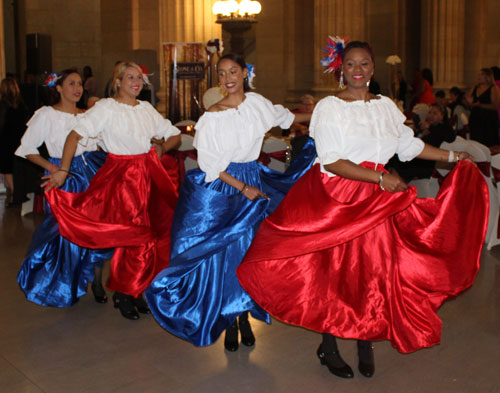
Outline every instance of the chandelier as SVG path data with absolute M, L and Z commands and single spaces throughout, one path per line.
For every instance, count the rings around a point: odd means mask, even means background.
M 260 13 L 262 8 L 258 0 L 241 0 L 239 3 L 235 0 L 220 0 L 215 3 L 212 8 L 213 15 L 217 15 L 217 22 L 228 21 L 251 21 L 255 20 L 256 15 Z

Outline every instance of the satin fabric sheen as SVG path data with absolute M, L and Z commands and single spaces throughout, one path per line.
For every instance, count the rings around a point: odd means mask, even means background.
M 247 184 L 260 189 L 271 198 L 251 201 L 232 187 L 218 179 L 208 183 L 204 182 L 205 173 L 198 169 L 188 171 L 182 185 L 172 227 L 172 246 L 170 266 L 157 276 L 145 293 L 145 297 L 154 316 L 162 327 L 177 336 L 199 346 L 212 345 L 220 335 L 243 311 L 250 311 L 254 317 L 269 323 L 269 315 L 257 305 L 239 285 L 235 272 L 249 247 L 262 220 L 276 208 L 292 185 L 311 167 L 315 157 L 315 148 L 312 139 L 304 148 L 302 153 L 283 175 L 255 162 L 243 163 L 231 163 L 225 172 Z
M 83 248 L 71 242 L 60 235 L 58 224 L 47 205 L 46 210 L 46 217 L 34 235 L 17 277 L 18 284 L 28 300 L 44 306 L 63 307 L 71 306 L 83 295 L 87 292 L 88 282 L 94 279 L 94 263 L 102 265 L 102 261 L 112 257 L 114 249 L 104 250 Z M 62 189 L 69 193 L 84 192 L 88 187 L 91 179 L 103 164 L 106 158 L 106 153 L 97 151 L 93 152 L 87 152 L 73 159 L 70 169 L 71 175 L 66 181 Z M 60 159 L 50 158 L 50 162 L 57 166 L 60 166 Z
M 147 287 L 156 274 L 168 265 L 170 246 L 170 230 L 173 213 L 178 195 L 175 187 L 153 149 L 148 153 L 137 155 L 116 155 L 109 153 L 105 163 L 101 169 L 95 176 L 86 192 L 75 194 L 56 189 L 49 191 L 46 195 L 60 226 L 61 234 L 77 244 L 90 248 L 115 247 L 115 252 L 111 261 L 110 272 L 107 287 L 111 290 L 138 297 Z
M 442 323 L 436 312 L 444 301 L 471 286 L 478 270 L 481 249 L 486 235 L 489 204 L 487 185 L 477 167 L 467 160 L 458 164 L 445 180 L 436 198 L 416 199 L 416 188 L 410 187 L 406 192 L 392 193 L 382 191 L 377 184 L 349 180 L 338 176 L 330 178 L 315 165 L 292 189 L 277 210 L 263 222 L 253 243 L 237 272 L 241 285 L 260 306 L 282 321 L 339 337 L 374 341 L 387 339 L 403 354 L 440 343 Z M 372 169 L 374 164 L 362 163 Z

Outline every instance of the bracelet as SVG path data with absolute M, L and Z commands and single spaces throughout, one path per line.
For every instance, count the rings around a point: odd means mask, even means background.
M 243 187 L 242 188 L 239 192 L 241 194 L 245 193 L 244 192 L 248 187 L 248 185 L 244 183 Z
M 71 173 L 67 170 L 62 168 L 59 168 L 58 171 L 62 171 L 68 173 L 68 174 Z
M 458 162 L 460 161 L 460 152 L 457 152 L 456 159 L 455 161 Z
M 54 172 L 54 170 L 58 167 L 54 164 L 51 164 L 51 166 L 49 170 L 50 173 Z
M 381 172 L 379 178 L 379 183 L 378 181 L 379 186 L 383 192 L 384 190 L 385 192 L 385 189 L 382 184 L 383 182 L 383 176 L 386 174 L 383 172 Z

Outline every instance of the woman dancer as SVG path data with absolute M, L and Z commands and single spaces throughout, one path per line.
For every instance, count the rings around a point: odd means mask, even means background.
M 135 99 L 143 87 L 143 75 L 139 66 L 132 62 L 120 62 L 114 69 L 112 81 L 113 98 L 100 100 L 81 118 L 67 138 L 60 169 L 46 177 L 48 190 L 63 185 L 70 171 L 69 167 L 78 145 L 87 145 L 94 138 L 100 138 L 109 154 L 104 165 L 94 178 L 86 192 L 73 195 L 58 189 L 48 192 L 47 197 L 60 226 L 63 235 L 78 244 L 89 248 L 117 247 L 111 262 L 110 275 L 107 286 L 116 292 L 113 296 L 114 304 L 125 318 L 136 320 L 140 313 L 150 313 L 141 295 L 156 274 L 168 265 L 171 221 L 177 197 L 177 193 L 155 150 L 151 148 L 151 138 L 166 139 L 159 150 L 168 151 L 180 143 L 180 131 L 163 118 L 149 103 Z
M 221 57 L 217 65 L 220 86 L 227 92 L 227 96 L 210 108 L 200 119 L 196 126 L 195 145 L 198 152 L 198 163 L 201 169 L 188 172 L 182 185 L 172 227 L 171 265 L 157 276 L 146 292 L 146 298 L 153 314 L 162 327 L 197 346 L 205 346 L 214 343 L 222 332 L 227 328 L 224 344 L 227 351 L 237 351 L 239 344 L 238 335 L 240 330 L 244 346 L 253 346 L 255 341 L 248 318 L 248 310 L 256 318 L 269 322 L 269 315 L 255 304 L 239 284 L 235 272 L 249 246 L 260 223 L 277 205 L 291 186 L 310 166 L 315 155 L 312 142 L 305 147 L 301 159 L 297 159 L 285 174 L 275 172 L 257 163 L 264 135 L 272 127 L 289 128 L 293 121 L 306 121 L 312 114 L 293 114 L 280 105 L 274 105 L 259 94 L 248 92 L 247 69 L 244 59 L 240 55 L 230 54 Z
M 71 306 L 83 295 L 87 292 L 87 283 L 92 280 L 92 290 L 97 303 L 105 303 L 107 298 L 102 282 L 102 262 L 112 256 L 114 250 L 92 250 L 80 247 L 61 236 L 57 222 L 47 205 L 45 220 L 35 233 L 18 275 L 17 280 L 27 299 L 41 305 L 59 307 Z M 83 92 L 81 76 L 73 70 L 63 70 L 59 75 L 50 75 L 47 82 L 55 97 L 56 103 L 52 106 L 46 106 L 39 109 L 30 120 L 26 131 L 16 152 L 18 156 L 23 157 L 45 169 L 46 174 L 60 170 L 63 147 L 67 136 L 84 113 L 75 106 Z M 86 146 L 79 145 L 69 171 L 72 175 L 62 188 L 68 192 L 81 192 L 86 190 L 92 178 L 105 161 L 106 153 L 97 150 L 97 140 L 91 140 Z M 48 161 L 40 155 L 38 149 L 42 144 L 46 145 L 50 157 Z
M 265 220 L 237 273 L 242 286 L 262 308 L 283 321 L 323 333 L 323 341 L 316 352 L 320 360 L 334 375 L 352 379 L 353 371 L 340 356 L 334 336 L 358 340 L 359 370 L 365 377 L 371 377 L 375 370 L 371 340 L 389 339 L 400 352 L 407 353 L 439 343 L 442 324 L 436 312 L 445 299 L 456 295 L 471 285 L 478 270 L 480 252 L 487 228 L 488 188 L 474 164 L 463 160 L 469 157 L 467 153 L 441 150 L 414 138 L 412 130 L 403 125 L 404 117 L 389 98 L 368 94 L 367 85 L 374 71 L 374 56 L 368 43 L 353 41 L 344 48 L 342 69 L 347 88 L 333 96 L 324 98 L 315 108 L 310 129 L 317 146 L 319 163 L 296 183 L 277 210 Z M 403 162 L 415 157 L 440 161 L 460 162 L 445 181 L 436 199 L 416 199 L 416 190 L 406 185 L 398 176 L 387 173 L 383 166 L 395 152 Z

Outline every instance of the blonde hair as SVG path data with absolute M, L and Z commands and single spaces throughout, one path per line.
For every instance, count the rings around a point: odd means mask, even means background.
M 115 66 L 113 71 L 111 88 L 110 89 L 110 96 L 112 97 L 117 94 L 119 90 L 118 81 L 121 81 L 124 75 L 127 68 L 131 67 L 139 71 L 140 75 L 144 80 L 144 75 L 141 68 L 135 62 L 129 61 L 122 61 Z
M 8 106 L 15 108 L 21 103 L 22 99 L 21 100 L 20 90 L 17 83 L 15 79 L 9 77 L 2 80 L 0 86 L 0 98 L 7 103 Z
M 314 97 L 310 94 L 306 94 L 302 96 L 301 97 L 300 99 L 302 103 L 307 100 L 309 100 L 313 102 L 313 103 L 315 102 Z

